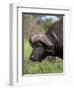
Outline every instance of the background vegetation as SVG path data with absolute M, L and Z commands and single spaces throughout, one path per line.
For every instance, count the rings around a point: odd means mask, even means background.
M 60 19 L 63 19 L 63 16 L 53 16 L 39 15 L 30 15 L 24 14 L 23 17 L 24 21 L 23 19 L 24 23 L 23 21 L 24 25 L 23 23 L 24 27 L 24 74 L 31 74 L 46 73 L 59 73 L 63 72 L 63 60 L 57 57 L 50 57 L 52 56 L 48 57 L 50 56 L 46 57 L 42 62 L 35 61 L 37 62 L 33 62 L 29 59 L 30 57 L 30 55 L 32 51 L 32 47 L 30 46 L 29 41 L 30 35 L 32 35 L 36 33 L 45 32 L 46 32 L 51 25 L 55 22 Z

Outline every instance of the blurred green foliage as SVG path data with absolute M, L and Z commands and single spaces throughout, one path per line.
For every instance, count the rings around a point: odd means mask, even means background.
M 48 20 L 50 19 L 46 19 L 46 20 L 41 22 L 42 27 L 44 28 L 45 32 L 48 31 L 49 27 L 51 26 L 53 22 L 52 23 L 52 19 Z

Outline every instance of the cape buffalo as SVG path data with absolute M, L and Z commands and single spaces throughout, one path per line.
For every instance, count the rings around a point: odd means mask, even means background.
M 33 49 L 31 55 L 30 54 L 30 59 L 34 61 L 40 61 L 47 56 L 57 56 L 63 59 L 63 22 L 64 21 L 60 20 L 51 25 L 47 32 L 45 33 L 41 33 L 32 35 L 30 39 L 30 43 Z

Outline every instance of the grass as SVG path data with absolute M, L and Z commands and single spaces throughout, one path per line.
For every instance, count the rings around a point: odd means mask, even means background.
M 30 55 L 32 51 L 32 48 L 27 40 L 25 40 L 24 43 L 24 74 L 32 74 L 45 73 L 62 73 L 63 71 L 63 60 L 57 57 L 56 58 L 52 57 L 48 57 L 41 62 L 33 62 L 29 60 Z

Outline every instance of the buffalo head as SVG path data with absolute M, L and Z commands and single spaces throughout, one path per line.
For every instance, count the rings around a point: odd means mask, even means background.
M 39 33 L 41 34 L 33 34 L 35 35 L 31 36 L 30 40 L 30 43 L 33 49 L 32 50 L 32 54 L 31 52 L 30 59 L 33 61 L 40 61 L 44 58 L 49 55 L 55 55 L 55 48 L 53 44 L 44 33 Z

